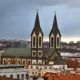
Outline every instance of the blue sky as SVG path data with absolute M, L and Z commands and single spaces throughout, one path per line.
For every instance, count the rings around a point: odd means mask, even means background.
M 65 42 L 74 41 L 79 41 L 80 39 L 80 1 L 78 0 L 0 0 L 0 39 L 6 39 L 15 40 L 13 39 L 20 40 L 29 40 L 30 38 L 31 32 L 34 26 L 35 19 L 36 15 L 36 10 L 38 7 L 39 11 L 38 11 L 39 13 L 40 23 L 42 30 L 44 34 L 44 40 L 48 40 L 48 36 L 52 26 L 54 17 L 54 11 L 56 11 L 57 20 L 58 24 L 58 26 L 62 35 L 62 41 L 67 41 Z

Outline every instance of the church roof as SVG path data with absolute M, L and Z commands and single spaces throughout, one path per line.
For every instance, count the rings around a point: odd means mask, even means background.
M 2 56 L 5 57 L 31 57 L 31 48 L 7 48 L 3 54 Z
M 20 58 L 31 58 L 31 48 L 7 48 L 3 54 L 2 57 L 9 57 L 7 58 L 11 57 L 9 58 L 13 57 L 17 58 L 15 57 Z M 55 63 L 56 64 L 63 64 L 62 57 L 61 57 L 59 52 L 56 52 L 56 50 L 52 48 L 44 48 L 42 49 L 43 51 L 43 58 L 41 57 L 40 59 L 47 59 L 53 61 L 54 59 Z M 58 55 L 58 56 L 55 55 L 59 54 Z M 34 58 L 36 58 L 35 56 Z
M 34 31 L 36 34 L 40 34 L 38 33 L 41 32 L 43 36 L 42 28 L 41 30 L 40 23 L 38 13 L 37 11 L 35 22 L 34 27 L 31 34 L 32 35 Z
M 66 64 L 63 62 L 65 61 L 63 61 L 61 56 L 60 55 L 56 57 L 55 58 L 54 60 L 55 64 L 60 65 Z
M 49 58 L 54 50 L 53 48 L 43 48 L 43 53 L 44 55 L 43 56 L 47 58 Z
M 59 50 L 58 49 L 54 49 L 52 53 L 49 58 L 49 60 L 53 61 L 54 59 L 55 64 L 59 65 L 64 64 L 64 63 L 60 54 Z
M 52 33 L 56 36 L 57 34 L 58 32 L 61 37 L 61 34 L 58 27 L 57 21 L 56 14 L 55 14 L 53 23 L 51 31 L 49 35 L 49 37 Z
M 20 58 L 31 58 L 31 48 L 7 48 L 3 54 L 2 57 L 9 57 L 7 58 L 12 57 L 14 57 L 17 58 L 15 57 Z M 42 49 L 43 51 L 43 59 L 54 60 L 55 60 L 56 64 L 62 64 L 63 63 L 62 60 L 61 56 L 59 54 L 61 53 L 57 52 L 56 54 L 58 54 L 58 56 L 55 56 L 55 53 L 56 50 L 52 48 L 44 48 Z M 41 59 L 42 59 L 42 58 L 41 57 Z
M 2 56 L 5 57 L 31 57 L 31 48 L 7 48 L 4 52 Z M 45 58 L 49 58 L 52 53 L 54 49 L 50 48 L 45 48 L 41 49 L 43 50 L 43 55 L 44 53 L 43 57 Z

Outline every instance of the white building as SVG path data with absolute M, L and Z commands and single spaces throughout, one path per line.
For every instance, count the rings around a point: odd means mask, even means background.
M 0 65 L 0 76 L 12 78 L 26 80 L 28 80 L 28 73 L 26 69 L 25 70 L 24 66 L 20 65 Z

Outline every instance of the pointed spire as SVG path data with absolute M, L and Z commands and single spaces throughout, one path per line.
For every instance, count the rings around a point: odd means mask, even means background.
M 35 23 L 34 27 L 37 29 L 38 28 L 40 28 L 40 25 L 38 13 L 38 8 L 37 11 Z
M 43 36 L 43 33 L 41 29 L 40 24 L 38 12 L 38 9 L 36 9 L 37 12 L 35 22 L 33 30 L 31 34 L 31 36 L 34 31 L 37 35 L 40 31 L 41 32 Z
M 56 12 L 54 16 L 54 20 L 52 28 L 55 30 L 59 29 L 58 28 L 56 16 Z
M 57 35 L 58 32 L 61 37 L 61 35 L 58 27 L 56 15 L 56 10 L 55 12 L 54 19 L 52 27 L 50 34 L 53 33 L 55 34 L 53 35 Z

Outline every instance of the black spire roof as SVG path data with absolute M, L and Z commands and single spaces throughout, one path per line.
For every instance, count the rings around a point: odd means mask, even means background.
M 56 13 L 54 16 L 54 19 L 51 31 L 49 35 L 50 36 L 52 32 L 55 36 L 56 36 L 58 32 L 60 36 L 61 36 L 57 23 Z
M 38 33 L 41 32 L 43 36 L 42 28 L 41 30 L 40 23 L 38 13 L 37 11 L 35 22 L 34 27 L 31 34 L 32 35 L 34 31 L 36 34 L 40 34 Z

